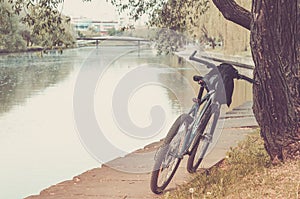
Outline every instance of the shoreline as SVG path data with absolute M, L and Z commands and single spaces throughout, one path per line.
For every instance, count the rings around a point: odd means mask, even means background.
M 62 54 L 64 50 L 69 50 L 83 48 L 90 48 L 92 47 L 96 49 L 97 47 L 94 45 L 82 45 L 84 46 L 67 47 L 69 48 L 63 47 L 47 48 L 39 47 L 35 47 L 27 49 L 15 51 L 0 50 L 0 56 L 4 56 L 17 54 L 24 53 L 35 53 L 33 52 L 43 53 L 47 54 L 52 51 L 58 52 L 61 54 Z M 121 45 L 123 44 L 118 45 L 118 44 L 113 45 L 107 44 L 109 45 L 99 45 L 99 47 L 134 47 L 138 45 Z M 143 46 L 141 46 L 141 51 L 142 49 Z
M 82 199 L 88 198 L 92 199 L 101 198 L 108 199 L 113 198 L 117 199 L 126 198 L 139 199 L 143 198 L 147 199 L 158 198 L 162 196 L 153 194 L 149 189 L 150 175 L 149 168 L 152 168 L 154 161 L 153 157 L 161 141 L 150 144 L 123 157 L 117 158 L 105 164 L 100 167 L 91 169 L 70 179 L 51 186 L 43 190 L 37 195 L 28 196 L 26 199 Z M 252 103 L 248 102 L 230 111 L 222 119 L 226 120 L 223 131 L 214 148 L 205 158 L 200 168 L 210 168 L 225 158 L 227 152 L 231 147 L 235 147 L 239 141 L 243 140 L 246 136 L 250 134 L 258 127 L 251 109 Z M 186 164 L 187 158 L 185 157 L 179 168 L 166 191 L 171 191 L 180 185 L 189 182 L 193 176 L 186 171 Z M 129 172 L 125 172 L 125 170 L 132 170 L 140 171 L 139 173 Z
M 65 48 L 67 47 L 62 47 L 46 48 L 38 46 L 35 47 L 32 47 L 21 50 L 14 51 L 4 50 L 0 50 L 0 55 L 4 55 L 15 54 L 22 53 L 39 52 L 48 51 L 52 50 L 59 51 L 67 49 L 72 49 L 76 47 Z

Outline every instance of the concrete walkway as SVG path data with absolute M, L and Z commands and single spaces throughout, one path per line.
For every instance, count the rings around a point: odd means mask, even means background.
M 149 189 L 150 177 L 149 167 L 151 169 L 154 161 L 153 158 L 156 151 L 160 144 L 159 142 L 147 146 L 143 149 L 137 151 L 122 158 L 116 159 L 99 168 L 93 169 L 73 178 L 74 179 L 60 183 L 42 191 L 40 195 L 27 197 L 27 199 L 112 199 L 146 199 L 161 198 L 153 193 Z M 220 123 L 224 123 L 222 127 L 222 132 L 215 146 L 209 154 L 205 158 L 202 165 L 200 167 L 205 168 L 209 168 L 224 158 L 228 150 L 236 145 L 238 141 L 244 139 L 246 135 L 252 132 L 254 128 L 258 127 L 252 112 L 252 102 L 248 102 L 227 113 L 220 118 Z M 185 157 L 167 190 L 171 190 L 184 183 L 187 183 L 193 176 L 186 171 L 186 163 L 187 157 Z M 122 170 L 140 171 L 140 173 L 130 173 L 122 172 Z

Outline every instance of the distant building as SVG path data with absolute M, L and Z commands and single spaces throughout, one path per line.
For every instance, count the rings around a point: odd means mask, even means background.
M 108 35 L 110 30 L 119 30 L 123 28 L 128 28 L 132 26 L 136 28 L 145 28 L 146 18 L 143 18 L 137 21 L 135 21 L 131 18 L 127 16 L 123 15 L 120 15 L 118 19 L 102 20 L 97 20 L 84 17 L 71 17 L 71 23 L 73 26 L 75 30 L 80 32 L 84 35 L 85 34 L 92 34 L 101 35 L 105 36 Z
M 89 28 L 92 24 L 92 20 L 91 20 L 87 18 L 82 17 L 76 18 L 75 17 L 71 19 L 71 23 L 75 29 L 77 31 L 81 31 L 83 32 L 88 31 Z
M 108 35 L 108 32 L 113 29 L 116 30 L 118 30 L 120 27 L 118 22 L 116 21 L 92 21 L 92 26 L 95 30 L 97 32 L 103 35 Z
M 88 31 L 92 31 L 101 35 L 108 35 L 109 31 L 113 29 L 116 30 L 117 30 L 121 27 L 120 26 L 118 21 L 98 21 L 83 17 L 75 18 L 76 17 L 72 18 L 71 23 L 72 23 L 75 30 L 83 33 Z

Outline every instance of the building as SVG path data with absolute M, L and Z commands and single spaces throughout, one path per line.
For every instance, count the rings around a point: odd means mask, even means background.
M 92 26 L 96 32 L 101 34 L 102 35 L 108 35 L 109 31 L 112 30 L 118 30 L 120 27 L 118 22 L 116 21 L 92 21 Z
M 82 17 L 78 17 L 80 18 L 73 17 L 71 21 L 71 22 L 73 26 L 76 31 L 80 31 L 82 33 L 88 32 L 92 32 L 99 35 L 104 35 L 102 36 L 108 35 L 109 31 L 112 30 L 116 30 L 120 29 L 120 26 L 118 21 L 101 21 L 93 20 L 88 18 Z
M 77 18 L 73 17 L 75 18 L 71 18 L 71 23 L 76 31 L 84 31 L 82 32 L 88 31 L 89 28 L 92 24 L 92 20 L 88 19 L 89 18 L 81 17 Z

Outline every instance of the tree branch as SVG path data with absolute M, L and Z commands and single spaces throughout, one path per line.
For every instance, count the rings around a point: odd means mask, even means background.
M 222 14 L 226 19 L 231 21 L 249 30 L 250 30 L 251 18 L 251 12 L 247 10 L 239 5 L 233 0 L 212 0 L 213 2 Z

